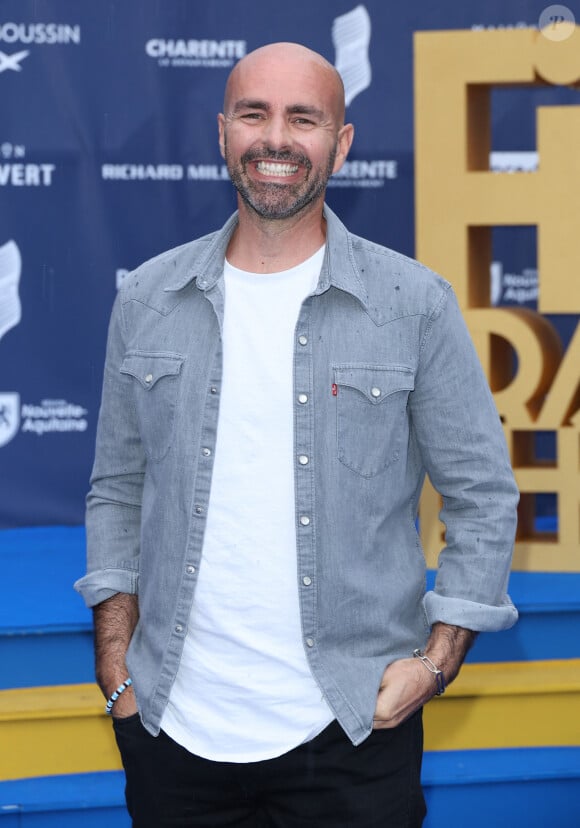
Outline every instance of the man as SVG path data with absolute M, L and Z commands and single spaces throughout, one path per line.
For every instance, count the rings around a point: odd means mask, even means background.
M 421 707 L 454 678 L 477 631 L 509 628 L 518 615 L 505 593 L 513 542 L 517 495 L 497 414 L 449 284 L 414 261 L 350 234 L 323 202 L 327 180 L 345 161 L 353 138 L 353 125 L 344 124 L 344 93 L 339 75 L 325 59 L 296 43 L 266 45 L 240 60 L 227 81 L 223 113 L 218 118 L 220 147 L 238 194 L 238 211 L 220 231 L 159 256 L 136 270 L 120 290 L 111 322 L 95 463 L 87 512 L 88 574 L 76 585 L 94 611 L 97 676 L 112 715 L 127 778 L 127 799 L 134 826 L 314 826 L 324 828 L 421 825 L 425 810 L 420 784 L 422 742 Z M 443 496 L 447 533 L 435 590 L 425 595 L 425 565 L 414 523 L 425 471 Z

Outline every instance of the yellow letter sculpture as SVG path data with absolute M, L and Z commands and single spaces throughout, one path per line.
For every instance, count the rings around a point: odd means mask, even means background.
M 416 257 L 452 281 L 496 400 L 522 496 L 513 568 L 522 570 L 580 572 L 580 325 L 564 355 L 557 331 L 540 313 L 580 314 L 580 106 L 539 107 L 537 111 L 537 148 L 540 163 L 537 172 L 499 173 L 490 172 L 490 93 L 493 86 L 580 85 L 580 27 L 575 27 L 566 40 L 554 41 L 535 30 L 421 32 L 415 35 Z M 490 294 L 491 232 L 493 225 L 537 225 L 539 284 L 538 312 L 519 308 L 492 308 Z M 434 566 L 444 532 L 438 518 L 439 500 L 428 483 L 421 502 L 421 533 L 429 565 Z M 558 531 L 549 535 L 534 529 L 534 503 L 539 492 L 556 494 Z M 535 456 L 536 433 L 551 432 L 555 445 L 555 460 L 547 464 Z

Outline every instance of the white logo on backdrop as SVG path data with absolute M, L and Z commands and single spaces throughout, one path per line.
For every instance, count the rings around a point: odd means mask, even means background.
M 357 95 L 370 86 L 372 75 L 368 52 L 371 34 L 371 22 L 368 12 L 362 4 L 351 11 L 334 19 L 332 30 L 332 38 L 335 49 L 335 67 L 341 76 L 345 87 L 345 100 L 347 107 Z
M 364 5 L 359 5 L 349 12 L 334 19 L 332 26 L 332 38 L 335 49 L 335 67 L 342 77 L 345 89 L 345 102 L 347 107 L 356 96 L 371 85 L 372 73 L 369 57 L 369 48 L 372 28 L 370 16 Z M 355 159 L 346 161 L 340 170 L 331 177 L 328 183 L 329 187 L 341 187 L 372 188 L 383 187 L 386 181 L 398 178 L 398 165 L 395 159 Z
M 24 44 L 45 45 L 80 44 L 81 33 L 79 25 L 74 25 L 55 23 L 21 23 L 8 22 L 0 24 L 0 43 L 9 44 L 17 43 Z M 30 54 L 30 50 L 23 50 L 10 55 L 0 50 L 0 73 L 10 70 L 20 72 L 23 68 L 20 63 Z
M 246 41 L 241 40 L 177 39 L 169 39 L 153 38 L 146 42 L 145 47 L 146 54 L 150 57 L 156 59 L 160 67 L 215 68 L 232 68 L 235 62 L 246 55 Z
M 532 28 L 537 28 L 536 23 L 531 23 L 523 21 L 516 21 L 518 22 L 513 22 L 493 24 L 473 23 L 471 27 L 471 31 L 496 31 Z
M 491 288 L 491 302 L 493 306 L 510 303 L 522 305 L 537 302 L 539 293 L 538 269 L 534 268 L 524 268 L 521 273 L 505 273 L 502 261 L 493 261 L 490 266 Z
M 47 433 L 84 432 L 88 428 L 87 410 L 80 405 L 72 404 L 65 400 L 42 400 L 40 404 L 20 404 L 20 395 L 16 392 L 0 392 L 0 447 L 4 446 L 14 438 L 18 432 L 31 432 L 41 437 Z M 21 306 L 18 290 L 22 265 L 20 250 L 13 240 L 0 247 L 0 339 L 8 331 L 21 321 Z
M 18 290 L 20 279 L 22 262 L 19 248 L 13 240 L 0 247 L 0 338 L 21 321 L 21 305 Z
M 46 45 L 63 44 L 80 44 L 81 34 L 79 25 L 74 25 L 58 23 L 22 23 L 6 22 L 0 24 L 0 42 L 9 43 L 42 44 Z
M 26 154 L 24 145 L 14 145 L 8 142 L 3 142 L 0 146 L 0 156 L 5 159 L 14 158 L 23 158 Z
M 489 163 L 491 172 L 511 173 L 520 172 L 533 172 L 537 171 L 539 163 L 539 156 L 537 151 L 491 151 Z
M 53 175 L 56 169 L 56 165 L 51 163 L 30 163 L 18 160 L 26 157 L 26 147 L 22 145 L 11 144 L 10 142 L 2 142 L 0 146 L 0 187 L 47 187 L 53 184 Z
M 18 393 L 0 393 L 0 447 L 4 446 L 13 439 L 17 432 L 20 424 L 20 398 Z
M 38 404 L 24 403 L 20 404 L 20 397 L 18 393 L 0 393 L 0 447 L 4 446 L 13 439 L 20 429 L 21 434 L 28 433 L 42 437 L 48 434 L 84 433 L 88 427 L 87 410 L 82 406 L 62 400 L 43 400 Z
M 56 400 L 42 400 L 40 404 L 23 404 L 21 412 L 22 420 L 22 432 L 32 432 L 40 436 L 50 433 L 61 433 L 82 432 L 86 431 L 88 424 L 86 417 L 88 410 L 79 405 L 70 403 L 65 400 L 58 399 Z
M 29 50 L 23 50 L 12 55 L 8 55 L 1 51 L 0 52 L 0 73 L 1 73 L 7 70 L 19 71 L 23 70 L 20 64 L 29 54 Z
M 180 181 L 184 180 L 193 181 L 230 181 L 226 164 L 190 164 L 186 165 L 178 164 L 161 164 L 109 163 L 101 165 L 101 176 L 103 180 L 126 181 Z
M 386 181 L 398 178 L 398 164 L 396 160 L 382 159 L 368 160 L 360 159 L 350 161 L 345 161 L 340 170 L 329 179 L 328 185 L 332 187 L 348 187 L 371 188 L 383 187 Z

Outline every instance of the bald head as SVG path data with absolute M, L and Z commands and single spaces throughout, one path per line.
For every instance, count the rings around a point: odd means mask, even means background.
M 240 60 L 231 71 L 226 84 L 224 100 L 224 114 L 228 117 L 238 97 L 238 90 L 247 84 L 248 79 L 255 78 L 267 79 L 282 74 L 286 75 L 297 84 L 296 93 L 300 94 L 300 83 L 317 90 L 319 94 L 328 100 L 332 115 L 338 128 L 344 124 L 345 112 L 345 99 L 343 82 L 335 67 L 320 54 L 297 43 L 282 42 L 265 45 L 253 51 Z

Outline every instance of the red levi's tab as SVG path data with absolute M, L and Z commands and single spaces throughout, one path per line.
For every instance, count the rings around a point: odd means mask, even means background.
M 338 387 L 336 383 L 332 383 L 331 390 L 332 390 L 332 394 L 333 396 L 337 396 L 338 394 Z

